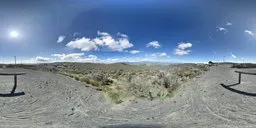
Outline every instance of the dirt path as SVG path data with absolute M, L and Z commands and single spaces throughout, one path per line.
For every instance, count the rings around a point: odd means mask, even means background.
M 165 100 L 158 100 L 150 101 L 141 99 L 134 101 L 128 101 L 118 105 L 113 105 L 108 102 L 100 92 L 86 87 L 82 84 L 70 78 L 56 75 L 50 73 L 20 69 L 28 73 L 26 76 L 18 77 L 18 86 L 16 92 L 24 91 L 26 95 L 17 97 L 0 97 L 0 127 L 101 127 L 109 125 L 118 125 L 125 128 L 130 127 L 150 127 L 154 128 L 163 127 L 214 127 L 230 127 L 234 128 L 239 127 L 256 127 L 256 93 L 256 76 L 250 76 L 244 77 L 241 85 L 232 86 L 233 89 L 225 88 L 219 84 L 231 85 L 237 83 L 237 76 L 232 69 L 226 66 L 213 67 L 200 78 L 192 80 L 184 85 L 173 98 Z M 0 76 L 0 93 L 7 93 L 12 89 L 13 83 L 13 78 Z M 248 93 L 245 95 L 234 92 L 234 89 Z

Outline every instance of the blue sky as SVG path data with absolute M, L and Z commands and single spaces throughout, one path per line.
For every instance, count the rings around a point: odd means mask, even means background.
M 250 0 L 190 0 L 103 0 L 40 0 L 36 1 L 32 0 L 1 0 L 0 5 L 0 62 L 13 62 L 13 56 L 17 56 L 18 62 L 29 63 L 51 62 L 60 61 L 93 62 L 102 62 L 106 63 L 127 61 L 131 62 L 136 61 L 179 62 L 206 62 L 210 60 L 217 61 L 222 61 L 224 57 L 225 61 L 243 62 L 256 62 L 256 18 L 254 5 L 256 1 Z M 16 36 L 10 35 L 16 32 Z

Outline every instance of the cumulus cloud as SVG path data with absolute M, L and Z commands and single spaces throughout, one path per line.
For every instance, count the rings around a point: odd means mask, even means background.
M 161 46 L 158 41 L 151 41 L 153 42 L 148 42 L 150 43 L 146 44 L 146 47 L 149 47 L 160 48 Z
M 76 36 L 80 34 L 79 32 L 75 32 L 74 31 L 73 36 Z
M 175 55 L 180 55 L 178 56 L 187 55 L 192 51 L 187 48 L 191 48 L 192 46 L 192 44 L 190 43 L 186 43 L 183 42 L 179 43 L 179 44 L 175 50 Z
M 183 50 L 188 48 L 192 47 L 192 44 L 190 43 L 185 43 L 181 42 L 183 43 L 179 43 L 178 48 Z
M 254 36 L 254 33 L 253 32 L 249 30 L 245 30 L 244 32 L 252 36 Z
M 62 43 L 64 41 L 65 37 L 66 36 L 61 35 L 63 36 L 59 36 L 57 42 L 58 43 Z
M 97 59 L 99 58 L 95 55 L 89 55 L 86 57 L 78 59 L 79 62 L 91 62 L 95 63 L 96 62 L 101 62 Z
M 123 57 L 121 58 L 109 58 L 102 60 L 98 60 L 102 63 L 112 63 L 127 62 L 139 62 L 148 61 L 152 61 L 152 62 L 157 60 L 154 59 L 152 60 L 148 58 L 143 58 L 139 57 L 133 58 L 134 57 L 131 58 L 127 57 Z
M 222 27 L 217 27 L 217 31 L 225 32 L 224 33 L 224 34 L 228 32 L 226 28 Z
M 162 53 L 154 53 L 150 55 L 153 57 L 166 57 L 168 55 L 164 52 Z
M 231 55 L 233 58 L 237 58 L 237 56 L 231 53 Z
M 99 36 L 93 39 L 83 37 L 79 39 L 73 40 L 75 41 L 71 41 L 65 46 L 72 48 L 81 49 L 81 51 L 85 51 L 98 50 L 98 48 L 99 46 L 104 47 L 106 47 L 113 51 L 116 51 L 121 52 L 126 49 L 133 47 L 133 44 L 128 40 L 128 36 L 124 34 L 119 33 L 119 35 L 120 37 L 116 39 L 113 38 L 109 33 L 97 31 L 97 35 Z
M 97 55 L 79 56 L 83 54 L 81 53 L 73 53 L 69 54 L 52 54 L 53 58 L 50 58 L 46 59 L 48 57 L 36 57 L 38 58 L 37 60 L 42 60 L 40 59 L 44 58 L 45 59 L 44 60 L 48 60 L 50 61 L 36 61 L 36 60 L 36 58 L 32 58 L 28 60 L 24 60 L 21 62 L 26 63 L 38 63 L 55 62 L 80 62 L 97 63 L 110 63 L 127 62 L 142 62 L 146 61 L 155 62 L 168 62 L 168 60 L 158 59 L 154 58 L 140 57 L 130 57 L 112 58 L 107 58 L 101 59 L 96 56 Z M 65 56 L 74 56 L 72 57 L 66 57 L 65 59 Z M 162 53 L 160 53 L 159 55 L 160 57 Z M 76 55 L 79 57 L 74 57 Z M 69 59 L 70 58 L 72 59 Z
M 44 57 L 40 56 L 38 56 L 28 59 L 22 60 L 22 64 L 29 64 L 44 63 L 49 63 L 57 61 L 55 59 L 55 58 Z M 6 62 L 9 63 L 13 63 L 11 62 Z
M 168 55 L 166 53 L 162 53 L 158 56 L 160 57 L 164 57 Z
M 52 56 L 57 57 L 62 60 L 68 60 L 81 59 L 82 56 L 84 56 L 84 53 L 76 53 L 66 54 L 62 53 L 64 54 L 52 54 Z
M 66 54 L 62 53 L 64 54 L 52 54 L 52 56 L 56 57 L 59 59 L 55 61 L 61 62 L 65 62 L 63 61 L 68 62 L 99 62 L 98 57 L 96 55 L 92 55 L 84 56 L 84 53 L 74 53 Z
M 187 55 L 192 51 L 190 50 L 185 50 L 179 49 L 175 49 L 175 54 L 178 55 L 182 56 L 183 55 Z
M 137 50 L 136 50 L 131 50 L 130 53 L 133 54 L 137 54 L 141 52 Z
M 110 36 L 107 32 L 103 32 L 97 31 L 97 34 L 100 36 Z
M 117 35 L 124 38 L 128 38 L 129 37 L 125 34 L 123 34 L 119 32 L 118 31 Z
M 227 21 L 226 26 L 232 26 L 232 23 L 228 22 Z
M 67 44 L 65 45 L 68 47 L 76 49 L 81 49 L 81 51 L 85 51 L 88 52 L 86 51 L 97 50 L 98 48 L 98 47 L 95 43 L 95 42 L 88 38 L 83 37 L 81 38 L 79 40 L 79 38 L 75 40 L 71 41 Z
M 38 56 L 35 58 L 36 61 L 41 62 L 48 62 L 52 59 L 50 58 Z

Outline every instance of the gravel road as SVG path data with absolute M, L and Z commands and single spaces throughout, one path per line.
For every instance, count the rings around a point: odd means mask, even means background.
M 211 69 L 199 78 L 194 79 L 188 82 L 181 87 L 172 98 L 164 100 L 155 100 L 151 101 L 143 99 L 136 100 L 132 98 L 121 104 L 115 105 L 108 102 L 100 92 L 85 86 L 81 83 L 70 78 L 45 72 L 21 69 L 0 69 L 0 72 L 7 72 L 23 71 L 28 73 L 24 76 L 18 76 L 18 86 L 15 92 L 25 92 L 25 95 L 13 97 L 0 97 L 0 127 L 10 128 L 23 127 L 59 127 L 63 128 L 76 127 L 96 128 L 104 127 L 115 128 L 119 127 L 124 128 L 146 128 L 150 127 L 155 128 L 170 127 L 175 128 L 186 127 L 197 127 L 233 128 L 256 127 L 256 76 L 244 75 L 240 85 L 234 85 L 237 81 L 238 75 L 227 65 L 221 65 L 216 67 L 211 67 Z M 13 84 L 13 76 L 0 76 L 0 93 L 8 93 L 12 90 Z

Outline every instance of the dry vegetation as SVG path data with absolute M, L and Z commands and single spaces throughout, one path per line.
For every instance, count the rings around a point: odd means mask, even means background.
M 79 63 L 56 63 L 52 64 L 28 65 L 17 65 L 17 67 L 27 68 L 30 69 L 47 71 L 71 77 L 78 81 L 83 82 L 87 86 L 93 87 L 102 92 L 113 102 L 118 104 L 122 102 L 126 99 L 130 97 L 142 98 L 146 98 L 152 100 L 158 98 L 165 98 L 171 96 L 174 90 L 178 88 L 182 84 L 187 81 L 191 79 L 201 75 L 203 72 L 208 70 L 210 66 L 201 64 L 200 65 L 194 64 L 170 65 L 128 65 L 124 63 L 110 64 L 101 64 Z
M 256 64 L 248 63 L 234 63 L 232 66 L 232 68 L 256 68 Z

